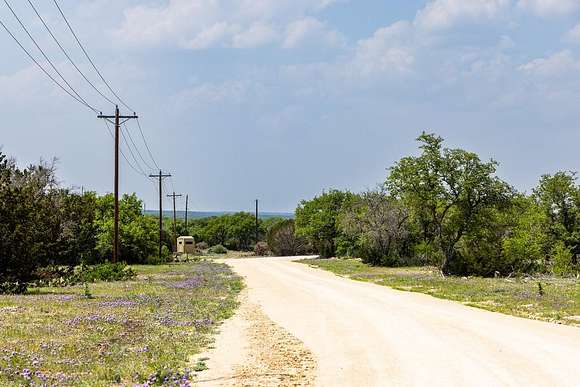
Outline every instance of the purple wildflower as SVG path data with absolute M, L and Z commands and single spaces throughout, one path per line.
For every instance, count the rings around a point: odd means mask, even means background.
M 182 281 L 171 283 L 170 282 L 166 283 L 168 286 L 177 289 L 187 289 L 196 288 L 202 285 L 204 281 L 203 277 L 199 276 L 195 276 Z
M 137 305 L 137 302 L 126 300 L 115 300 L 113 301 L 107 301 L 101 302 L 100 301 L 99 306 L 108 307 L 128 307 Z

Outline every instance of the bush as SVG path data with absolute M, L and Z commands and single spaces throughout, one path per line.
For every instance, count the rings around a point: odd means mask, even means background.
M 554 274 L 559 275 L 571 274 L 577 270 L 576 266 L 573 262 L 573 255 L 569 248 L 567 248 L 563 242 L 558 242 L 552 249 L 551 253 L 551 257 L 553 261 L 553 269 Z
M 265 256 L 269 255 L 270 251 L 268 244 L 269 243 L 263 242 L 259 242 L 255 245 L 254 252 L 256 256 Z
M 196 249 L 201 251 L 206 250 L 207 250 L 209 246 L 208 245 L 207 243 L 202 241 L 196 244 Z
M 409 228 L 408 221 L 409 215 L 408 210 L 395 199 L 391 197 L 383 190 L 365 192 L 360 195 L 352 206 L 341 213 L 340 226 L 345 237 L 336 239 L 341 241 L 345 253 L 349 254 L 358 253 L 365 263 L 373 265 L 398 266 L 403 264 L 402 256 L 406 251 L 409 244 Z
M 27 283 L 17 282 L 4 282 L 0 283 L 0 294 L 22 294 L 26 292 L 28 285 Z
M 227 254 L 228 251 L 223 245 L 219 244 L 209 248 L 208 251 L 211 254 Z
M 339 228 L 339 217 L 342 211 L 349 207 L 356 197 L 353 193 L 336 190 L 330 190 L 308 201 L 304 200 L 300 203 L 295 212 L 296 216 L 295 223 L 296 234 L 305 238 L 315 249 L 322 257 L 333 257 L 336 253 L 336 239 L 341 236 L 341 231 Z
M 305 238 L 300 236 L 297 236 L 295 232 L 295 223 L 293 219 L 286 219 L 280 221 L 273 225 L 271 227 L 268 233 L 268 245 L 275 256 L 292 256 L 305 253 L 308 249 L 308 244 Z
M 107 282 L 116 281 L 124 281 L 135 277 L 136 275 L 135 271 L 124 263 L 111 263 L 107 262 L 105 263 L 93 266 L 82 266 L 79 275 L 79 282 L 92 282 L 103 281 Z

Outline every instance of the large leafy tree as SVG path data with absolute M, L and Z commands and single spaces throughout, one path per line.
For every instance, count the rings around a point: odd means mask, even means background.
M 493 210 L 508 205 L 513 192 L 513 188 L 494 175 L 498 164 L 494 161 L 484 162 L 474 153 L 459 149 L 444 148 L 442 138 L 432 134 L 423 133 L 418 139 L 422 153 L 418 156 L 403 158 L 391 168 L 386 184 L 391 194 L 402 200 L 412 213 L 413 219 L 417 224 L 422 238 L 427 244 L 436 246 L 443 254 L 442 271 L 447 274 L 458 274 L 471 271 L 457 248 L 459 242 L 469 234 L 478 230 L 483 222 L 491 216 Z
M 338 239 L 342 234 L 340 229 L 339 218 L 342 211 L 353 203 L 355 195 L 349 192 L 345 192 L 337 190 L 331 190 L 308 201 L 305 200 L 301 202 L 296 210 L 295 225 L 297 234 L 306 238 L 321 256 L 326 257 L 330 257 L 336 255 L 336 244 Z
M 534 191 L 534 197 L 544 214 L 548 219 L 548 228 L 552 242 L 561 241 L 571 250 L 575 261 L 580 254 L 580 186 L 576 182 L 577 178 L 576 173 L 559 171 L 553 175 L 545 175 L 541 177 L 538 187 Z
M 27 282 L 34 279 L 37 267 L 53 264 L 62 265 L 72 265 L 78 263 L 82 257 L 93 254 L 94 244 L 93 214 L 94 194 L 79 195 L 57 186 L 54 163 L 41 163 L 22 169 L 18 168 L 13 160 L 0 153 L 0 282 Z
M 216 245 L 221 244 L 232 250 L 249 250 L 255 241 L 256 227 L 256 223 L 254 215 L 244 212 L 238 212 L 240 213 L 222 215 L 205 219 L 196 220 L 191 227 L 192 233 L 196 239 L 204 241 L 210 245 Z M 261 219 L 258 224 L 259 232 L 263 232 Z
M 142 215 L 142 203 L 135 194 L 125 194 L 119 202 L 120 214 L 120 226 L 119 230 L 120 240 L 120 259 L 129 263 L 145 263 L 151 257 L 157 256 L 158 248 L 158 225 L 156 219 Z M 114 205 L 114 198 L 112 194 L 108 194 L 97 199 L 95 223 L 97 230 L 96 250 L 98 254 L 92 260 L 102 261 L 111 259 L 112 254 L 114 219 L 113 221 Z

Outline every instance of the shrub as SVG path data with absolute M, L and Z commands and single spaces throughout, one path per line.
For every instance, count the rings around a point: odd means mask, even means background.
M 254 252 L 256 256 L 265 256 L 269 255 L 270 251 L 268 244 L 269 243 L 263 242 L 259 242 L 255 245 Z
M 553 269 L 554 274 L 561 275 L 569 274 L 577 270 L 573 262 L 573 255 L 569 248 L 567 248 L 563 242 L 557 242 L 554 246 L 551 251 L 551 257 L 553 261 Z
M 207 243 L 202 241 L 196 244 L 196 249 L 203 251 L 203 250 L 207 250 L 209 246 L 208 245 Z
M 351 248 L 346 253 L 358 252 L 363 261 L 372 265 L 399 266 L 403 264 L 401 257 L 406 250 L 409 238 L 408 211 L 403 205 L 383 190 L 369 191 L 362 194 L 351 207 L 344 211 L 341 217 L 340 227 L 345 236 L 351 239 L 354 243 L 343 243 Z M 345 237 L 345 242 L 349 241 Z
M 273 225 L 271 227 L 268 233 L 268 245 L 272 252 L 277 256 L 292 256 L 305 253 L 308 249 L 308 244 L 305 238 L 301 236 L 297 236 L 295 232 L 295 223 L 293 219 L 286 219 L 280 221 Z
M 304 200 L 300 203 L 295 212 L 296 216 L 295 223 L 296 234 L 306 238 L 322 257 L 333 257 L 336 253 L 336 240 L 341 234 L 339 227 L 339 216 L 344 209 L 349 207 L 354 200 L 356 196 L 349 192 L 344 192 L 337 190 L 330 190 L 308 201 Z
M 27 283 L 19 282 L 4 282 L 0 283 L 0 294 L 22 294 L 26 292 L 28 285 Z
M 93 266 L 82 266 L 79 275 L 80 282 L 91 282 L 104 281 L 108 282 L 113 281 L 124 281 L 135 277 L 136 275 L 135 271 L 124 263 L 111 263 L 107 262 L 105 263 Z
M 227 254 L 228 251 L 223 245 L 219 244 L 209 248 L 208 251 L 211 254 Z

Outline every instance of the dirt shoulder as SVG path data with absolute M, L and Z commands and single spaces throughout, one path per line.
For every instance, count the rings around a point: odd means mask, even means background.
M 213 347 L 204 353 L 193 358 L 191 362 L 196 363 L 199 359 L 203 360 L 208 369 L 198 374 L 197 385 L 203 386 L 312 386 L 314 382 L 316 363 L 312 354 L 303 343 L 271 320 L 266 315 L 257 304 L 250 302 L 246 290 L 239 295 L 240 307 L 235 316 L 224 323 Z

